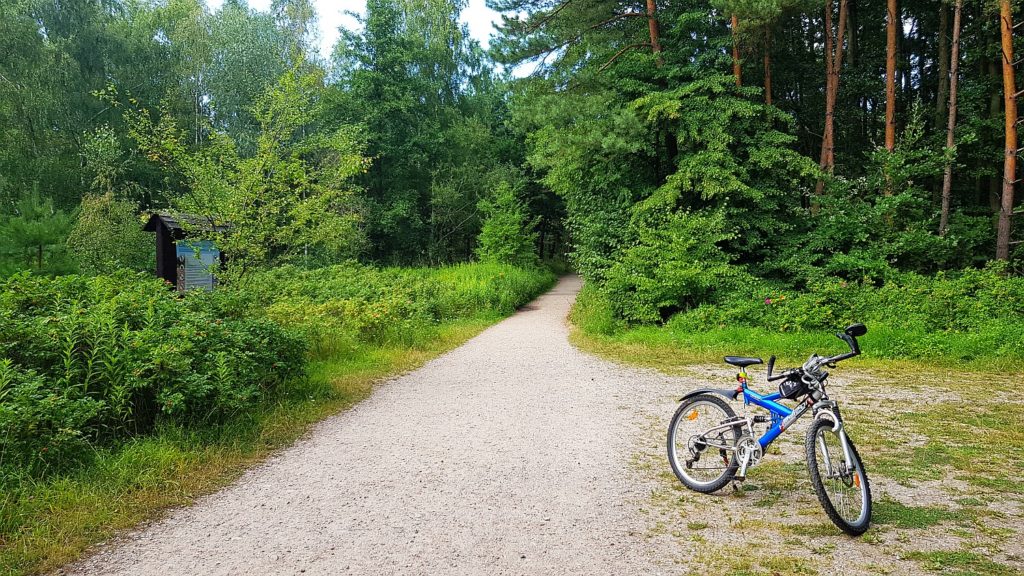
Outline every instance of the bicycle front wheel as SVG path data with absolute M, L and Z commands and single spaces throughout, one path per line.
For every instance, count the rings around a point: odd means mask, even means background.
M 734 476 L 738 466 L 731 452 L 721 447 L 733 448 L 738 440 L 740 428 L 738 424 L 714 430 L 724 423 L 736 417 L 735 412 L 722 398 L 708 394 L 700 394 L 686 399 L 678 408 L 669 426 L 667 444 L 668 456 L 672 469 L 681 482 L 692 490 L 703 493 L 711 493 L 724 487 Z
M 811 424 L 806 437 L 806 455 L 810 478 L 821 505 L 832 522 L 846 533 L 856 536 L 862 534 L 868 529 L 871 515 L 871 499 L 869 482 L 863 466 L 852 440 L 846 438 L 851 458 L 847 460 L 839 433 L 833 431 L 833 423 L 826 419 L 818 419 Z

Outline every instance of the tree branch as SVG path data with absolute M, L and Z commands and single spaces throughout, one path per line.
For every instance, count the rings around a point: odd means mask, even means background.
M 598 69 L 598 72 L 602 72 L 609 67 L 621 56 L 630 49 L 633 49 L 651 46 L 651 42 L 643 42 L 639 43 L 631 44 L 624 47 L 618 51 L 606 62 Z
M 567 6 L 572 3 L 573 0 L 565 0 L 564 2 L 547 15 L 531 26 L 527 27 L 526 32 L 529 34 L 534 32 L 550 21 Z
M 593 25 L 588 28 L 591 30 L 597 29 L 621 19 L 629 17 L 641 17 L 648 18 L 647 14 L 642 12 L 628 12 L 624 13 L 618 14 L 608 19 Z
M 546 61 L 546 58 L 556 51 L 570 45 L 583 39 L 587 31 L 598 29 L 606 25 L 626 17 L 647 17 L 646 13 L 634 12 L 630 12 L 617 15 L 606 20 L 590 26 L 584 32 L 548 48 L 525 57 L 524 60 L 531 60 L 539 58 Z M 648 46 L 652 45 L 648 42 L 641 45 Z

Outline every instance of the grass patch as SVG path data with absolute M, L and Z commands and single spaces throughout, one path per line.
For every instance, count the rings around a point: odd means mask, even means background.
M 964 551 L 934 551 L 932 552 L 913 552 L 906 554 L 905 558 L 920 562 L 926 569 L 944 574 L 950 574 L 960 576 L 1018 576 L 1022 573 L 1015 568 L 992 561 L 977 553 Z
M 963 399 L 922 406 L 894 414 L 857 410 L 853 417 L 858 424 L 858 431 L 863 431 L 871 440 L 870 444 L 877 447 L 872 467 L 884 475 L 909 485 L 916 480 L 939 480 L 952 471 L 975 487 L 1007 494 L 1023 494 L 1024 489 L 1014 476 L 1015 465 L 1024 458 L 1024 431 L 1018 425 L 1024 411 L 1020 406 L 994 401 L 989 394 L 1000 391 L 990 385 L 987 391 L 967 384 L 957 384 L 955 389 Z M 907 436 L 891 433 L 895 428 L 909 432 L 924 440 L 921 445 L 907 446 Z M 981 397 L 973 396 L 981 389 Z
M 952 520 L 963 516 L 963 512 L 955 513 L 947 509 L 938 507 L 924 507 L 906 506 L 890 498 L 884 498 L 873 501 L 872 521 L 878 524 L 889 525 L 899 528 L 914 528 L 919 529 L 931 527 L 945 521 Z
M 572 322 L 585 333 L 588 346 L 595 350 L 620 350 L 622 358 L 637 353 L 635 363 L 655 366 L 667 362 L 678 365 L 720 360 L 724 355 L 776 355 L 783 366 L 800 364 L 812 353 L 823 354 L 845 352 L 847 348 L 834 335 L 848 322 L 840 319 L 812 327 L 798 328 L 785 324 L 782 319 L 760 309 L 766 306 L 758 304 L 757 313 L 764 316 L 765 325 L 743 325 L 742 315 L 734 321 L 715 321 L 715 314 L 701 314 L 699 310 L 678 314 L 662 325 L 628 325 L 615 317 L 613 304 L 596 288 L 585 286 L 572 313 Z M 1024 348 L 1019 347 L 1019 327 L 1007 318 L 993 317 L 991 324 L 979 320 L 970 330 L 963 328 L 924 328 L 917 324 L 899 323 L 891 313 L 877 312 L 865 320 L 870 331 L 859 339 L 863 353 L 852 365 L 864 367 L 911 367 L 925 363 L 930 367 L 968 368 L 988 371 L 1015 370 L 1024 358 Z M 738 314 L 738 310 L 724 305 L 721 310 L 728 316 Z
M 998 517 L 1004 526 L 989 526 L 999 513 L 986 508 L 986 501 L 1019 500 L 1024 488 L 1013 476 L 1024 456 L 1023 405 L 1014 401 L 1018 351 L 1003 358 L 977 344 L 989 336 L 942 332 L 925 335 L 873 324 L 861 343 L 865 355 L 841 365 L 830 391 L 842 406 L 850 435 L 864 458 L 874 489 L 873 529 L 856 541 L 871 547 L 898 548 L 912 571 L 928 568 L 945 574 L 1001 576 L 1020 572 L 977 553 L 978 548 L 996 550 L 1020 538 L 1019 530 L 1005 527 L 1019 524 L 1019 515 L 1012 510 Z M 735 385 L 727 375 L 718 382 L 705 375 L 704 365 L 717 365 L 730 372 L 721 355 L 778 356 L 777 367 L 799 366 L 810 353 L 840 353 L 845 346 L 830 332 L 816 331 L 773 332 L 759 327 L 711 326 L 704 330 L 690 330 L 684 322 L 671 321 L 661 326 L 627 327 L 610 315 L 607 304 L 583 294 L 573 312 L 572 342 L 584 350 L 615 361 L 703 379 L 711 388 Z M 779 524 L 760 521 L 764 509 L 779 509 L 805 473 L 802 462 L 789 464 L 767 457 L 747 478 L 757 486 L 743 512 L 731 519 L 735 540 L 783 542 L 778 557 L 792 557 L 798 548 L 828 557 L 847 536 L 824 518 L 816 502 L 807 501 L 806 507 L 785 509 L 808 522 Z M 925 532 L 931 536 L 941 532 L 976 547 L 973 552 L 942 552 L 914 551 Z M 716 573 L 758 574 L 772 573 L 764 557 L 737 565 L 709 556 Z M 927 505 L 906 505 L 884 494 L 895 481 L 906 503 L 927 494 Z M 769 391 L 762 365 L 750 371 L 757 391 Z M 878 550 L 874 563 L 881 567 L 894 550 Z M 916 353 L 929 343 L 935 343 L 933 356 Z M 950 499 L 950 507 L 931 503 L 935 497 Z M 793 565 L 778 573 L 799 573 L 803 566 Z M 813 538 L 815 543 L 798 545 L 791 540 Z M 954 498 L 963 508 L 952 509 Z
M 1024 494 L 1024 487 L 1009 475 L 1024 458 L 1024 430 L 1019 425 L 1024 409 L 1021 405 L 998 401 L 998 394 L 1015 394 L 1006 372 L 998 372 L 999 362 L 977 363 L 939 354 L 925 362 L 911 358 L 898 359 L 871 355 L 872 348 L 892 345 L 886 341 L 899 336 L 889 330 L 872 330 L 860 340 L 865 355 L 843 364 L 836 374 L 856 370 L 886 382 L 879 392 L 901 398 L 882 402 L 881 410 L 857 404 L 844 404 L 852 435 L 863 453 L 870 453 L 869 474 L 878 474 L 909 485 L 918 480 L 940 480 L 951 472 L 976 487 L 1001 493 Z M 824 354 L 841 351 L 844 345 L 830 333 L 812 332 L 774 333 L 760 328 L 730 327 L 688 333 L 669 325 L 628 328 L 613 320 L 599 296 L 583 294 L 571 316 L 575 326 L 570 338 L 575 345 L 591 353 L 628 364 L 655 368 L 668 373 L 681 373 L 694 364 L 722 364 L 721 356 L 728 354 L 778 356 L 777 367 L 799 366 L 812 351 Z M 766 392 L 768 386 L 755 366 L 751 373 L 756 388 Z M 877 400 L 874 391 L 855 392 L 866 400 Z M 933 396 L 943 394 L 950 398 L 936 401 Z M 712 386 L 732 386 L 731 382 L 723 381 Z M 965 335 L 946 334 L 942 336 L 955 339 Z M 1007 365 L 1020 369 L 1006 357 Z

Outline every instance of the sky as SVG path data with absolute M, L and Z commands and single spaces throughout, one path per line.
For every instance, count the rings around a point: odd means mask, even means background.
M 344 14 L 347 10 L 362 14 L 365 9 L 365 0 L 313 0 L 319 16 L 320 53 L 324 56 L 329 56 L 338 37 L 338 28 L 343 25 L 349 29 L 357 26 L 354 19 Z M 499 20 L 499 14 L 485 7 L 485 0 L 469 0 L 467 8 L 462 12 L 462 21 L 468 25 L 471 36 L 479 41 L 486 47 L 493 29 L 493 24 Z M 272 0 L 248 0 L 249 6 L 259 10 L 268 10 Z M 219 8 L 224 0 L 206 0 L 209 6 L 213 11 Z

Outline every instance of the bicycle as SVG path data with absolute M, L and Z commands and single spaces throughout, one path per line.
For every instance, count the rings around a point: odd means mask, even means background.
M 800 367 L 773 374 L 775 356 L 770 356 L 767 367 L 767 381 L 781 381 L 777 392 L 765 396 L 748 388 L 747 366 L 764 363 L 761 358 L 725 356 L 725 362 L 740 369 L 737 379 L 740 384 L 734 389 L 699 389 L 685 395 L 670 424 L 668 431 L 668 458 L 674 473 L 685 486 L 700 493 L 712 493 L 724 487 L 731 481 L 742 482 L 749 468 L 758 464 L 772 442 L 810 410 L 814 419 L 807 432 L 805 444 L 809 475 L 820 503 L 831 521 L 846 533 L 856 536 L 867 531 L 871 516 L 871 499 L 869 481 L 853 442 L 846 435 L 838 404 L 826 394 L 827 368 L 861 353 L 857 338 L 868 332 L 864 324 L 853 324 L 835 335 L 849 345 L 850 352 L 828 357 L 813 355 Z M 744 405 L 753 405 L 768 411 L 769 415 L 738 416 L 723 397 L 735 401 L 742 393 Z M 755 439 L 754 424 L 768 424 L 767 432 Z M 798 401 L 794 408 L 781 404 L 782 399 Z

